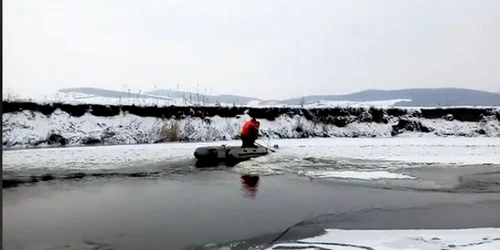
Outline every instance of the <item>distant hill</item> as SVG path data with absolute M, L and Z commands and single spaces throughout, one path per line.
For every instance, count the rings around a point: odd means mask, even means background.
M 97 97 L 114 98 L 124 98 L 128 97 L 133 98 L 149 98 L 165 100 L 182 99 L 188 100 L 189 102 L 202 103 L 209 103 L 213 104 L 217 102 L 222 103 L 240 105 L 246 105 L 252 101 L 262 101 L 257 98 L 233 95 L 205 95 L 192 92 L 178 91 L 162 89 L 159 89 L 151 91 L 146 91 L 141 93 L 118 91 L 98 88 L 82 87 L 78 88 L 69 88 L 61 89 L 57 92 L 68 93 L 79 93 Z M 89 97 L 81 97 L 82 100 Z
M 407 102 L 399 102 L 394 106 L 423 106 L 421 107 L 431 106 L 500 106 L 500 94 L 489 92 L 476 90 L 456 88 L 437 88 L 435 89 L 427 88 L 413 89 L 389 90 L 367 90 L 345 95 L 319 95 L 294 98 L 281 101 L 282 103 L 290 105 L 296 105 L 302 102 L 309 103 L 325 100 L 330 101 L 351 101 L 362 102 L 386 100 L 407 99 L 412 100 Z
M 453 88 L 421 88 L 394 90 L 367 90 L 345 95 L 313 95 L 282 100 L 264 100 L 252 97 L 233 95 L 205 95 L 188 92 L 161 89 L 139 93 L 133 93 L 95 88 L 69 88 L 59 90 L 59 92 L 67 92 L 80 93 L 99 97 L 116 98 L 123 98 L 127 97 L 138 98 L 149 98 L 165 100 L 184 99 L 194 102 L 212 104 L 217 102 L 226 104 L 247 105 L 251 102 L 260 105 L 313 105 L 316 103 L 341 101 L 358 102 L 371 102 L 391 100 L 409 100 L 407 101 L 399 101 L 393 106 L 416 106 L 420 107 L 439 106 L 500 106 L 500 93 L 489 92 L 469 89 Z
M 124 98 L 128 97 L 139 98 L 151 98 L 151 96 L 149 95 L 137 93 L 132 93 L 121 91 L 110 90 L 98 88 L 91 88 L 84 87 L 80 88 L 66 88 L 58 90 L 58 92 L 65 93 L 80 93 L 98 97 L 117 98 Z M 157 99 L 169 100 L 173 98 L 161 97 L 157 97 Z

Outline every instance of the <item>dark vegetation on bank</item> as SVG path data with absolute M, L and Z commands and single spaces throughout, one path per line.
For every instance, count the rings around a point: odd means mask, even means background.
M 82 104 L 75 105 L 60 103 L 42 104 L 31 102 L 19 102 L 3 101 L 2 104 L 3 113 L 17 112 L 27 110 L 36 112 L 37 111 L 45 115 L 51 115 L 57 108 L 75 117 L 79 117 L 89 113 L 95 116 L 106 117 L 116 116 L 123 112 L 143 117 L 149 117 L 182 119 L 188 117 L 197 117 L 201 118 L 217 116 L 224 117 L 236 117 L 243 114 L 247 110 L 251 110 L 257 119 L 261 119 L 274 120 L 282 115 L 286 115 L 291 116 L 298 115 L 302 116 L 308 120 L 330 124 L 336 124 L 339 117 L 360 117 L 361 121 L 369 122 L 384 123 L 388 122 L 386 117 L 396 117 L 407 116 L 431 119 L 452 119 L 460 121 L 475 122 L 479 122 L 484 116 L 495 116 L 500 121 L 500 113 L 498 109 L 490 108 L 430 108 L 415 110 L 396 108 L 388 108 L 384 109 L 378 108 L 335 107 L 329 108 L 304 108 L 282 107 L 257 108 L 253 107 L 226 107 L 204 106 L 166 106 L 162 107 L 156 106 L 114 105 Z

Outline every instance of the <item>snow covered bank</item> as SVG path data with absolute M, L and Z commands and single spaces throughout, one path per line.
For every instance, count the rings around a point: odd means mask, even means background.
M 43 105 L 35 103 L 21 103 L 3 102 L 3 148 L 32 147 L 50 145 L 124 144 L 151 143 L 170 141 L 212 141 L 238 139 L 241 126 L 249 117 L 244 114 L 245 108 L 203 107 L 146 107 L 126 106 L 70 105 L 63 104 Z M 464 108 L 412 110 L 402 109 L 350 108 L 305 109 L 283 108 L 269 108 L 267 109 L 253 109 L 261 123 L 262 132 L 272 138 L 342 137 L 386 137 L 397 136 L 411 132 L 421 132 L 441 136 L 463 136 L 472 137 L 477 136 L 500 137 L 500 111 L 496 109 L 468 109 Z
M 438 230 L 347 230 L 327 229 L 325 234 L 320 236 L 301 240 L 294 243 L 283 243 L 275 245 L 267 249 L 339 249 L 352 250 L 356 249 L 379 250 L 399 250 L 408 249 L 420 250 L 464 249 L 475 249 L 492 250 L 500 249 L 500 228 L 474 228 L 472 229 Z

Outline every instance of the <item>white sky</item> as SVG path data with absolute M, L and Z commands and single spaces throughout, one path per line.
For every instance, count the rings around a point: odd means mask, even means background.
M 3 91 L 54 91 L 68 87 L 98 87 L 119 90 L 130 89 L 176 88 L 194 91 L 210 94 L 238 94 L 266 98 L 283 98 L 311 94 L 342 94 L 367 89 L 396 89 L 412 87 L 460 87 L 496 91 L 500 90 L 500 0 L 420 0 L 416 1 L 388 0 L 275 0 L 271 1 L 241 0 L 44 0 L 3 0 Z

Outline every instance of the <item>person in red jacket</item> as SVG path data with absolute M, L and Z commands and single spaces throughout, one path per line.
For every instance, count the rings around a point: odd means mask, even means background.
M 258 147 L 254 144 L 257 138 L 259 133 L 260 124 L 253 116 L 251 119 L 246 122 L 243 126 L 241 134 L 242 146 L 243 147 Z

